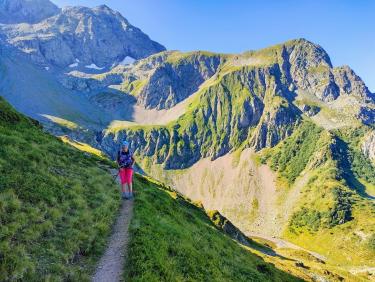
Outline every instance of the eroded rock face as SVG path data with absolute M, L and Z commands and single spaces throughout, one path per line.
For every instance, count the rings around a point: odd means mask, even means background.
M 370 93 L 364 82 L 362 81 L 360 77 L 356 75 L 354 71 L 348 66 L 338 67 L 333 69 L 333 73 L 336 85 L 338 86 L 341 95 L 350 95 L 352 94 L 359 97 L 362 100 L 368 102 L 374 102 L 375 98 L 374 94 Z
M 255 150 L 260 150 L 266 147 L 273 147 L 292 133 L 295 125 L 297 125 L 300 120 L 296 109 L 293 109 L 293 106 L 285 107 L 281 106 L 273 111 L 267 112 L 263 115 L 263 118 L 257 127 L 256 131 L 252 138 L 250 143 L 252 148 L 253 146 Z
M 0 32 L 5 35 L 6 41 L 20 50 L 29 55 L 34 62 L 44 65 L 50 65 L 64 68 L 77 63 L 81 66 L 91 66 L 97 69 L 109 67 L 122 60 L 127 56 L 137 59 L 143 58 L 166 49 L 158 43 L 153 41 L 139 29 L 133 26 L 120 14 L 103 5 L 92 9 L 84 7 L 67 7 L 57 14 L 39 23 L 31 25 L 22 24 L 1 26 Z
M 365 139 L 362 145 L 362 148 L 363 154 L 369 158 L 375 163 L 375 131 L 372 131 Z
M 330 102 L 335 100 L 342 95 L 354 95 L 365 101 L 375 101 L 374 96 L 365 85 L 361 78 L 357 76 L 353 70 L 346 66 L 334 68 L 331 63 L 329 56 L 322 47 L 303 39 L 295 41 L 294 45 L 284 47 L 284 51 L 281 57 L 289 64 L 290 78 L 292 83 L 296 84 L 297 88 L 307 91 L 315 95 L 321 100 L 325 102 Z
M 166 109 L 170 108 L 191 95 L 196 92 L 201 84 L 215 74 L 219 65 L 222 61 L 222 59 L 219 55 L 213 56 L 198 53 L 187 59 L 182 59 L 176 62 L 171 62 L 167 61 L 163 64 L 157 67 L 149 79 L 147 84 L 140 93 L 138 99 L 138 103 L 145 106 L 147 108 Z
M 200 75 L 201 81 L 210 77 L 216 78 L 200 91 L 196 107 L 168 126 L 158 127 L 151 130 L 145 129 L 125 129 L 117 134 L 117 138 L 110 134 L 103 139 L 104 150 L 113 154 L 111 148 L 116 147 L 119 141 L 125 138 L 131 141 L 134 147 L 141 155 L 152 159 L 154 163 L 161 164 L 167 169 L 179 169 L 189 167 L 202 158 L 216 159 L 241 146 L 245 146 L 258 150 L 276 145 L 290 135 L 300 122 L 302 113 L 312 116 L 319 112 L 320 107 L 303 104 L 298 109 L 293 102 L 296 90 L 301 89 L 309 92 L 324 101 L 335 101 L 340 95 L 351 96 L 361 103 L 369 100 L 372 94 L 368 91 L 363 82 L 349 68 L 337 69 L 332 68 L 330 60 L 322 48 L 306 41 L 297 40 L 292 44 L 286 44 L 275 52 L 280 56 L 274 64 L 251 66 L 238 66 L 223 73 L 219 71 L 228 58 L 222 58 L 215 74 L 213 68 L 204 68 L 208 74 L 204 76 L 200 73 L 196 59 L 202 65 L 215 62 L 215 57 L 199 57 L 200 54 L 180 60 L 178 64 L 170 64 L 170 54 L 156 55 L 149 63 L 147 58 L 127 70 L 125 77 L 133 75 L 135 80 L 145 80 L 145 87 L 141 93 L 142 97 L 137 96 L 138 102 L 145 106 L 167 108 L 168 97 L 176 97 L 184 87 L 179 87 L 173 95 L 166 89 L 166 85 L 181 85 L 184 80 L 184 75 L 193 76 L 186 68 Z M 363 107 L 361 121 L 372 121 L 371 108 Z M 319 83 L 329 77 L 321 89 Z M 179 69 L 184 70 L 178 77 Z M 164 90 L 158 93 L 158 88 Z M 154 82 L 150 78 L 155 77 Z
M 76 75 L 61 75 L 59 78 L 60 83 L 65 87 L 74 91 L 87 92 L 96 91 L 96 90 L 105 88 L 109 85 L 122 83 L 122 76 L 118 74 L 111 74 L 107 75 L 101 80 L 90 78 L 80 77 Z
M 298 88 L 314 93 L 319 99 L 327 101 L 332 100 L 337 98 L 339 94 L 337 88 L 337 87 L 334 83 L 333 75 L 329 72 L 332 66 L 329 56 L 321 46 L 302 39 L 297 42 L 298 43 L 291 46 L 286 46 L 283 56 L 284 59 L 288 60 L 290 67 L 290 76 Z M 321 83 L 324 79 L 325 83 Z
M 28 23 L 33 24 L 55 15 L 61 11 L 58 7 L 48 0 L 0 0 L 0 23 L 5 24 Z

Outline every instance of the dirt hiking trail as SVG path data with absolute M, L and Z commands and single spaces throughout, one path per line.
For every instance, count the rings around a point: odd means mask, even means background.
M 129 237 L 128 230 L 132 216 L 133 210 L 133 200 L 124 200 L 119 211 L 119 214 L 113 227 L 113 231 L 108 243 L 107 247 L 98 264 L 95 272 L 92 278 L 92 282 L 110 282 L 123 281 L 123 275 Z

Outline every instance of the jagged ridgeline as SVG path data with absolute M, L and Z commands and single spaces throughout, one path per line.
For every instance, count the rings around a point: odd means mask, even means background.
M 116 68 L 100 79 L 104 81 L 115 74 L 122 83 L 123 91 L 136 96 L 137 103 L 149 109 L 170 109 L 180 101 L 190 99 L 187 107 L 177 119 L 160 126 L 146 126 L 127 124 L 123 126 L 111 126 L 104 132 L 105 136 L 102 145 L 107 152 L 116 147 L 112 141 L 127 138 L 133 140 L 134 149 L 142 156 L 150 157 L 154 163 L 161 164 L 167 169 L 187 168 L 200 159 L 206 157 L 216 158 L 240 147 L 252 147 L 257 150 L 274 146 L 291 134 L 301 121 L 304 112 L 315 119 L 321 125 L 328 127 L 336 127 L 331 120 L 332 116 L 339 120 L 338 126 L 359 123 L 374 124 L 374 95 L 370 93 L 362 81 L 347 67 L 333 68 L 328 56 L 322 48 L 305 40 L 301 39 L 261 50 L 237 55 L 221 55 L 204 52 L 181 53 L 175 52 L 161 53 L 141 61 L 131 69 Z M 344 120 L 340 121 L 343 110 L 347 110 Z
M 48 0 L 0 0 L 0 23 L 9 24 L 21 23 L 25 22 L 32 23 L 36 23 L 46 18 L 53 16 L 61 10 L 57 6 Z
M 333 67 L 327 54 L 321 47 L 303 39 L 299 39 L 258 51 L 249 52 L 239 55 L 224 55 L 205 52 L 165 52 L 151 56 L 130 67 L 119 67 L 101 77 L 102 82 L 108 77 L 116 75 L 123 92 L 133 96 L 137 104 L 149 109 L 172 111 L 183 101 L 186 107 L 169 121 L 145 125 L 134 123 L 112 123 L 94 143 L 111 155 L 118 147 L 118 142 L 127 138 L 141 161 L 145 171 L 170 183 L 193 198 L 201 199 L 205 206 L 216 207 L 245 232 L 254 232 L 258 221 L 263 221 L 265 234 L 281 236 L 309 249 L 322 253 L 333 263 L 356 265 L 369 264 L 374 253 L 374 207 L 373 202 L 375 177 L 373 161 L 374 96 L 349 67 Z M 270 166 L 277 177 L 273 207 L 262 206 L 260 198 L 249 191 L 254 190 L 251 177 L 243 177 L 262 163 Z M 220 159 L 228 157 L 231 163 L 222 175 L 234 173 L 239 158 L 242 171 L 238 176 L 243 182 L 229 185 L 230 189 L 223 184 L 224 176 L 215 178 L 215 169 Z M 264 219 L 261 213 L 269 213 L 275 216 Z M 195 182 L 191 178 L 200 179 Z M 208 164 L 202 165 L 208 159 Z

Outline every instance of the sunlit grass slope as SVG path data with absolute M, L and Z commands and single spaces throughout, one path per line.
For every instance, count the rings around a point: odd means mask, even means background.
M 37 123 L 19 114 L 0 97 L 0 281 L 88 281 L 97 257 L 103 251 L 119 202 L 119 198 L 104 160 L 97 157 L 82 153 L 54 137 L 43 132 Z
M 134 213 L 130 228 L 130 241 L 125 276 L 125 281 L 300 281 L 288 274 L 276 269 L 273 265 L 266 263 L 259 257 L 246 250 L 214 226 L 203 210 L 191 204 L 174 193 L 166 190 L 160 185 L 140 176 L 135 177 L 135 187 L 137 192 L 135 200 Z
M 263 161 L 269 164 L 271 168 L 277 172 L 280 189 L 285 189 L 305 172 L 309 171 L 309 177 L 301 192 L 298 202 L 284 233 L 285 238 L 305 248 L 325 255 L 330 263 L 344 267 L 351 266 L 374 266 L 375 208 L 373 200 L 366 195 L 367 188 L 361 182 L 370 184 L 375 183 L 375 171 L 369 159 L 361 153 L 360 141 L 370 129 L 366 127 L 342 129 L 338 131 L 327 132 L 308 121 L 304 121 L 298 129 L 290 136 L 273 148 L 263 150 Z

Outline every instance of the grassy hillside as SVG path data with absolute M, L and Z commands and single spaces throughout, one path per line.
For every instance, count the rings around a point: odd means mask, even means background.
M 300 175 L 309 172 L 309 177 L 303 189 L 284 236 L 299 245 L 327 256 L 329 262 L 336 265 L 350 266 L 374 266 L 374 256 L 373 239 L 375 235 L 375 207 L 373 202 L 366 194 L 366 185 L 371 185 L 375 178 L 375 171 L 370 162 L 359 150 L 359 141 L 369 129 L 365 127 L 329 132 L 323 130 L 306 119 L 299 128 L 288 138 L 273 148 L 264 150 L 262 161 L 267 163 L 277 172 L 280 189 L 288 189 Z
M 102 251 L 119 203 L 119 197 L 110 175 L 107 171 L 108 165 L 101 159 L 78 151 L 54 137 L 43 132 L 37 123 L 19 114 L 0 97 L 0 263 L 0 281 L 39 281 L 43 280 L 56 281 L 87 281 L 97 257 Z
M 125 276 L 126 281 L 298 281 L 300 280 L 277 269 L 272 265 L 266 263 L 259 257 L 246 250 L 237 243 L 216 228 L 206 215 L 203 210 L 189 203 L 174 192 L 170 192 L 160 185 L 140 176 L 136 176 L 135 183 L 137 194 L 135 201 L 134 214 L 130 228 L 130 244 Z

